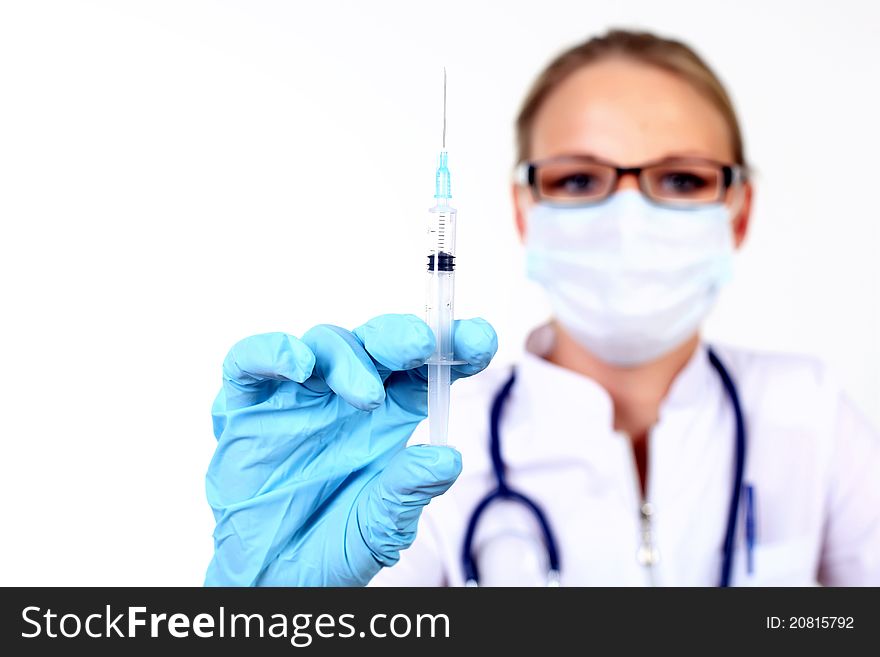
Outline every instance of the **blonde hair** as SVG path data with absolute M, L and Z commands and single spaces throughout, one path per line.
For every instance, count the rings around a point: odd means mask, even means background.
M 527 161 L 530 156 L 532 127 L 536 114 L 550 93 L 574 72 L 585 66 L 612 56 L 620 56 L 671 72 L 690 84 L 708 100 L 722 115 L 729 128 L 735 164 L 746 166 L 742 134 L 733 104 L 725 88 L 714 72 L 690 47 L 679 41 L 662 38 L 650 33 L 615 29 L 608 31 L 605 35 L 592 38 L 561 53 L 547 66 L 533 83 L 522 105 L 516 120 L 516 134 L 517 162 Z

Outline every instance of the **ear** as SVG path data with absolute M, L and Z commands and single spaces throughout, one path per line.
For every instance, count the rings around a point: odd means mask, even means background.
M 526 218 L 528 207 L 531 201 L 528 192 L 521 186 L 514 183 L 511 186 L 511 193 L 513 205 L 515 222 L 521 243 L 525 241 L 527 223 Z
M 733 232 L 734 244 L 737 249 L 741 247 L 748 231 L 751 213 L 753 194 L 753 188 L 751 182 L 746 182 L 743 191 L 743 202 L 738 214 L 734 219 L 732 228 Z

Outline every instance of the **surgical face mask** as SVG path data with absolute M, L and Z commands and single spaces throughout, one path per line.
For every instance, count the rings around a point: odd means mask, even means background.
M 730 279 L 734 251 L 729 208 L 721 203 L 689 209 L 672 209 L 651 204 L 637 191 L 617 192 L 599 205 L 569 209 L 537 203 L 529 212 L 526 239 L 528 275 L 544 287 L 560 325 L 586 349 L 605 362 L 631 367 L 657 359 L 692 337 L 715 302 L 722 284 Z

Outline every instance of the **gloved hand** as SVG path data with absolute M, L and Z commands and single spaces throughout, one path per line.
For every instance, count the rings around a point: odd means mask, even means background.
M 422 508 L 434 497 L 446 491 L 461 472 L 460 453 L 449 447 L 422 445 L 405 448 L 405 443 L 427 412 L 426 360 L 434 350 L 434 334 L 424 322 L 412 315 L 382 315 L 351 332 L 332 325 L 316 325 L 300 339 L 283 333 L 268 333 L 247 338 L 233 346 L 223 365 L 224 384 L 213 406 L 214 433 L 219 441 L 207 474 L 207 496 L 215 515 L 215 553 L 206 575 L 206 585 L 339 586 L 366 584 L 382 567 L 395 564 L 401 551 L 413 542 Z M 456 321 L 454 333 L 455 357 L 469 364 L 453 367 L 452 380 L 484 370 L 498 347 L 493 327 L 481 319 Z

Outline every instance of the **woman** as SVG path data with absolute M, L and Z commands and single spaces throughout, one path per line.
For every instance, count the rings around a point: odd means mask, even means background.
M 434 348 L 431 332 L 416 317 L 384 315 L 353 331 L 318 325 L 299 339 L 281 333 L 255 336 L 235 345 L 224 363 L 224 387 L 213 408 L 218 447 L 208 474 L 208 495 L 218 523 L 207 584 L 342 584 L 459 585 L 473 579 L 482 584 L 651 585 L 880 584 L 880 441 L 818 363 L 810 359 L 757 353 L 703 344 L 698 329 L 731 270 L 732 256 L 748 230 L 752 193 L 739 126 L 731 102 L 718 79 L 689 47 L 648 34 L 614 31 L 564 52 L 538 77 L 517 119 L 519 158 L 513 193 L 517 228 L 525 242 L 530 275 L 544 287 L 554 309 L 554 321 L 532 333 L 514 372 L 500 367 L 456 385 L 450 439 L 460 449 L 420 445 L 426 408 L 424 362 Z M 481 372 L 496 351 L 495 333 L 483 319 L 458 322 L 455 337 L 459 379 Z

